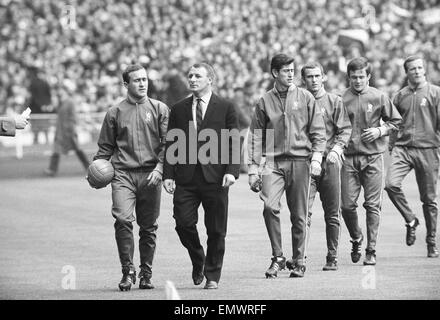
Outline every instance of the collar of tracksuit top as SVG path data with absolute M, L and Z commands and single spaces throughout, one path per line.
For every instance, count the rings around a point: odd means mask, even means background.
M 142 104 L 146 103 L 146 102 L 148 98 L 147 96 L 142 97 L 141 99 L 137 100 L 133 97 L 131 95 L 127 94 L 127 101 L 131 104 L 135 105 L 138 104 Z
M 326 89 L 325 91 L 324 87 L 321 87 L 316 94 L 314 94 L 315 99 L 318 100 L 323 97 L 326 93 Z
M 357 91 L 351 87 L 350 86 L 350 91 L 355 95 L 363 95 L 368 93 L 370 88 L 369 84 L 368 86 L 367 84 L 362 91 Z
M 413 84 L 408 81 L 408 88 L 412 90 L 412 91 L 416 91 L 422 89 L 427 86 L 428 82 L 425 80 L 422 84 L 418 85 L 415 85 Z

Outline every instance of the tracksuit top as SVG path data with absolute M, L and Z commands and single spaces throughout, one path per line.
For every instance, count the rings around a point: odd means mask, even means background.
M 113 166 L 117 169 L 153 168 L 157 171 L 163 173 L 163 165 L 165 141 L 168 123 L 169 111 L 168 107 L 162 102 L 147 97 L 139 101 L 135 102 L 133 98 L 128 97 L 122 101 L 117 105 L 110 108 L 106 114 L 102 126 L 98 142 L 99 149 L 94 159 L 111 159 Z
M 434 85 L 429 83 L 426 83 L 418 88 L 414 88 L 407 86 L 400 90 L 393 99 L 394 104 L 401 115 L 403 119 L 396 137 L 395 145 L 418 148 L 435 148 L 440 147 L 440 87 Z
M 360 93 L 351 88 L 346 89 L 342 95 L 343 103 L 348 113 L 349 118 L 352 125 L 352 133 L 345 154 L 350 155 L 360 154 L 365 155 L 379 154 L 386 151 L 388 142 L 387 135 L 393 130 L 397 130 L 401 120 L 401 116 L 391 101 L 385 93 L 373 87 L 367 86 Z M 367 128 L 378 128 L 381 132 L 380 138 L 368 143 L 361 141 L 361 135 Z
M 321 162 L 326 145 L 325 126 L 322 114 L 312 94 L 306 90 L 293 85 L 288 90 L 286 99 L 284 104 L 279 93 L 275 87 L 271 90 L 265 93 L 259 100 L 256 105 L 250 128 L 248 141 L 249 159 L 249 174 L 257 173 L 262 156 L 271 157 L 275 159 L 311 158 L 314 160 Z M 266 139 L 269 134 L 266 130 L 273 130 L 273 138 Z
M 337 95 L 327 92 L 323 87 L 316 93 L 315 98 L 323 116 L 326 129 L 326 137 L 327 141 L 324 156 L 325 157 L 332 149 L 340 155 L 342 154 L 350 138 L 352 129 L 351 128 L 351 124 L 341 98 Z

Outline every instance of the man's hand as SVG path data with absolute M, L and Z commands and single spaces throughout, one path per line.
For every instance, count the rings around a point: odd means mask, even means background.
M 17 129 L 24 129 L 28 124 L 29 116 L 23 115 L 17 115 L 14 117 L 15 123 L 16 130 Z
M 248 182 L 251 190 L 254 192 L 260 192 L 262 187 L 262 181 L 258 174 L 250 174 L 248 178 Z
M 163 182 L 163 186 L 166 191 L 170 194 L 173 194 L 175 190 L 175 181 L 172 179 L 165 179 Z
M 235 183 L 235 177 L 231 174 L 225 174 L 223 178 L 222 185 L 222 187 L 226 188 L 229 187 Z
M 361 135 L 361 140 L 368 143 L 373 141 L 377 139 L 381 136 L 381 131 L 379 128 L 375 127 L 376 128 L 372 128 L 364 129 L 363 133 Z
M 314 177 L 316 177 L 320 176 L 321 172 L 321 163 L 319 161 L 313 160 L 312 159 L 310 166 L 310 175 Z
M 150 173 L 150 174 L 147 178 L 148 182 L 147 186 L 156 186 L 160 185 L 160 184 L 162 180 L 162 174 L 159 172 L 155 170 Z

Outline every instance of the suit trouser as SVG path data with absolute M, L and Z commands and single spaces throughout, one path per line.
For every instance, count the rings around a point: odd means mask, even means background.
M 310 163 L 308 159 L 295 159 L 293 160 L 276 160 L 272 163 L 267 163 L 262 176 L 262 188 L 260 196 L 264 203 L 264 208 L 263 215 L 271 244 L 273 256 L 283 256 L 280 217 L 280 212 L 281 206 L 280 199 L 285 190 L 287 203 L 290 213 L 292 245 L 292 258 L 295 264 L 305 264 L 306 231 L 307 233 L 306 223 L 308 207 L 308 197 L 310 182 Z
M 116 220 L 114 224 L 116 240 L 121 264 L 123 272 L 135 269 L 133 263 L 134 248 L 133 225 L 132 223 L 135 219 L 139 227 L 139 239 L 140 267 L 142 271 L 151 276 L 153 260 L 156 247 L 156 234 L 158 227 L 157 221 L 160 211 L 161 185 L 155 186 L 147 186 L 148 182 L 147 178 L 154 168 L 150 169 L 128 170 L 115 170 L 115 176 L 112 182 L 112 214 Z M 133 214 L 134 210 L 136 214 L 136 219 Z
M 415 219 L 415 215 L 410 208 L 402 189 L 402 182 L 409 172 L 414 168 L 417 184 L 419 189 L 420 199 L 423 204 L 422 207 L 427 231 L 426 240 L 427 244 L 435 244 L 438 211 L 436 199 L 437 195 L 437 184 L 439 169 L 439 150 L 436 148 L 423 149 L 394 146 L 391 157 L 391 163 L 388 169 L 385 188 L 391 200 L 408 224 Z
M 223 188 L 220 183 L 207 183 L 203 175 L 200 165 L 197 165 L 191 183 L 185 184 L 177 184 L 174 194 L 173 203 L 174 218 L 176 222 L 176 231 L 183 246 L 187 249 L 195 271 L 202 271 L 207 279 L 218 282 L 220 280 L 225 250 L 225 239 L 227 231 L 228 203 L 228 194 L 229 188 Z M 201 203 L 205 212 L 204 221 L 207 233 L 207 246 L 206 257 L 200 241 L 197 229 L 198 215 L 198 209 Z
M 326 225 L 326 237 L 328 253 L 327 254 L 328 257 L 337 258 L 337 254 L 340 232 L 340 220 L 341 176 L 340 178 L 341 171 L 340 162 L 332 163 L 323 159 L 321 175 L 318 177 L 312 177 L 310 186 L 308 215 L 307 224 L 307 235 L 310 236 L 310 232 L 312 213 L 312 209 L 316 193 L 319 192 L 324 212 L 324 217 Z M 307 239 L 307 246 L 308 244 L 308 237 Z
M 342 215 L 350 235 L 353 240 L 357 240 L 362 236 L 362 232 L 358 222 L 357 205 L 358 199 L 362 186 L 364 190 L 364 197 L 365 201 L 363 205 L 366 210 L 367 244 L 366 250 L 375 250 L 377 240 L 382 202 L 383 178 L 384 171 L 383 154 L 374 154 L 372 155 L 354 155 L 346 156 L 341 173 L 341 185 Z

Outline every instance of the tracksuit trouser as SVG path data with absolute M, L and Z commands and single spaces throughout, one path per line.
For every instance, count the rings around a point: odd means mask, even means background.
M 384 169 L 383 154 L 363 155 L 347 155 L 342 167 L 341 176 L 342 215 L 350 235 L 353 240 L 357 240 L 363 236 L 358 220 L 357 205 L 358 198 L 362 187 L 364 191 L 364 197 L 365 201 L 363 205 L 366 211 L 367 246 L 366 250 L 375 250 L 377 240 L 380 218 L 382 202 L 383 181 Z
M 308 207 L 308 196 L 310 184 L 310 161 L 305 158 L 296 158 L 293 160 L 277 160 L 267 163 L 262 175 L 262 188 L 260 196 L 264 203 L 264 208 L 263 215 L 271 244 L 273 256 L 283 256 L 280 217 L 280 210 L 281 206 L 280 199 L 285 190 L 287 203 L 290 212 L 292 247 L 292 258 L 295 264 L 305 264 L 306 231 L 307 233 L 306 223 Z
M 307 247 L 309 241 L 313 204 L 317 192 L 319 192 L 320 198 L 324 212 L 324 218 L 326 225 L 326 237 L 328 253 L 327 252 L 327 257 L 332 258 L 337 258 L 337 254 L 340 232 L 341 181 L 340 172 L 341 174 L 341 166 L 340 162 L 332 163 L 323 159 L 321 175 L 318 177 L 312 177 L 311 181 L 308 205 L 309 203 L 307 223 Z
M 400 146 L 394 146 L 391 156 L 391 163 L 388 169 L 385 188 L 390 199 L 403 217 L 407 223 L 413 221 L 416 216 L 410 208 L 402 189 L 402 181 L 412 169 L 414 169 L 423 211 L 427 231 L 426 240 L 426 244 L 435 244 L 438 210 L 436 199 L 437 197 L 437 185 L 439 170 L 439 148 L 429 148 L 425 149 L 417 148 L 411 148 Z
M 115 237 L 118 249 L 119 257 L 123 273 L 130 271 L 135 269 L 133 262 L 134 251 L 133 222 L 135 219 L 139 227 L 139 238 L 140 268 L 147 275 L 151 276 L 153 260 L 156 247 L 156 232 L 158 228 L 157 218 L 159 217 L 160 209 L 161 185 L 155 186 L 148 186 L 148 182 L 147 178 L 154 168 L 143 168 L 132 170 L 115 170 L 115 176 L 111 183 L 112 187 L 112 214 L 115 219 L 114 227 L 115 229 Z

